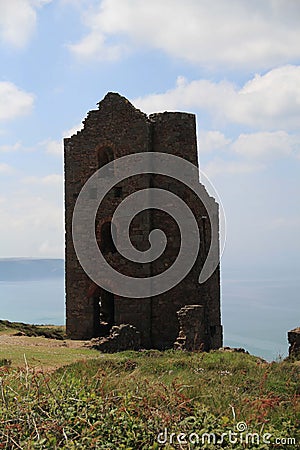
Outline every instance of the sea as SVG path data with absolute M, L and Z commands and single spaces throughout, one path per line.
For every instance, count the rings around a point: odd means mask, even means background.
M 257 272 L 251 270 L 247 272 L 232 269 L 222 271 L 222 319 L 225 346 L 243 348 L 251 353 L 268 361 L 279 360 L 287 356 L 288 350 L 287 332 L 300 325 L 299 303 L 300 281 L 300 275 L 278 272 L 261 273 L 258 277 Z M 0 319 L 38 324 L 51 324 L 60 325 L 65 323 L 65 295 L 63 271 L 63 262 L 61 259 L 58 270 L 52 270 L 50 277 L 39 273 L 36 279 L 29 279 L 25 276 L 21 277 L 26 279 L 17 279 L 16 274 L 10 271 L 8 276 L 0 276 Z

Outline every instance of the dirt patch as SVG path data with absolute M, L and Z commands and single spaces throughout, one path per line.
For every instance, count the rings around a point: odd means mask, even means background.
M 12 345 L 16 346 L 41 347 L 55 348 L 59 347 L 76 348 L 81 348 L 85 347 L 88 341 L 78 341 L 68 339 L 62 340 L 51 339 L 43 337 L 16 336 L 9 334 L 2 334 L 0 337 L 0 345 L 3 346 L 7 345 L 11 346 Z

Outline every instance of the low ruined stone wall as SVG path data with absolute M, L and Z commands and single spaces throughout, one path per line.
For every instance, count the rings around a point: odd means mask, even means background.
M 293 357 L 300 358 L 300 327 L 298 327 L 288 332 L 288 341 L 290 345 L 289 350 L 289 356 Z
M 139 332 L 134 326 L 127 324 L 122 324 L 118 326 L 113 326 L 110 333 L 108 337 L 96 338 L 92 339 L 90 346 L 105 353 L 111 353 L 128 350 L 139 350 L 141 347 L 141 337 Z
M 174 344 L 175 349 L 183 350 L 192 351 L 198 350 L 203 351 L 207 350 L 207 341 L 206 324 L 205 317 L 204 306 L 200 305 L 186 305 L 177 312 L 180 328 L 178 337 Z

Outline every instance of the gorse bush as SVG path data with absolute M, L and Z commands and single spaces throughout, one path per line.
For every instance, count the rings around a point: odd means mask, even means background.
M 170 449 L 174 448 L 209 449 L 243 449 L 250 445 L 238 439 L 234 444 L 230 433 L 236 431 L 240 422 L 252 433 L 262 435 L 269 433 L 272 439 L 283 439 L 292 438 L 298 440 L 299 415 L 299 366 L 286 362 L 266 364 L 249 355 L 230 353 L 212 352 L 208 354 L 194 353 L 148 351 L 144 352 L 127 352 L 111 355 L 100 355 L 97 359 L 76 363 L 51 373 L 31 370 L 27 367 L 20 369 L 5 366 L 1 367 L 0 420 L 0 448 L 15 449 Z M 292 443 L 278 443 L 273 446 L 260 440 L 251 443 L 252 448 L 266 449 L 271 448 L 298 448 Z M 178 439 L 186 441 L 180 445 Z M 207 434 L 202 443 L 203 433 Z

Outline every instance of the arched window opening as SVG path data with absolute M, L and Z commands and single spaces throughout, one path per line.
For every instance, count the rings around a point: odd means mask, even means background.
M 112 148 L 108 146 L 104 146 L 106 147 L 100 147 L 97 152 L 98 162 L 98 169 L 99 169 L 105 166 L 109 163 L 113 161 L 114 161 L 114 154 Z M 114 169 L 113 164 L 107 171 L 104 176 L 111 177 L 114 175 Z
M 109 253 L 116 253 L 116 248 L 114 240 L 116 240 L 116 228 L 114 224 L 109 221 L 104 223 L 101 227 L 100 240 L 100 249 L 103 255 L 105 255 Z

